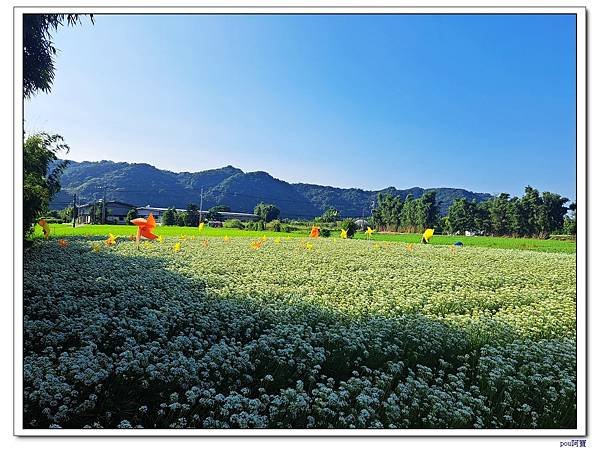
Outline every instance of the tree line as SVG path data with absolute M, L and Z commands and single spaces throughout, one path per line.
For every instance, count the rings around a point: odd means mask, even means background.
M 376 207 L 372 212 L 372 219 L 374 224 L 379 230 L 388 231 L 413 232 L 420 232 L 427 228 L 437 227 L 439 220 L 439 212 L 436 200 L 436 194 L 433 190 L 425 193 L 416 200 L 410 192 L 403 201 L 400 196 L 393 196 L 389 193 L 385 194 L 378 194 Z
M 201 220 L 216 221 L 220 221 L 224 219 L 220 213 L 225 212 L 230 212 L 231 208 L 226 205 L 218 205 L 210 208 L 206 213 L 201 216 L 198 206 L 194 204 L 189 204 L 185 211 L 179 211 L 174 208 L 170 208 L 163 214 L 162 221 L 162 225 L 173 226 L 173 225 L 182 226 L 198 226 Z M 259 221 L 268 222 L 275 220 L 279 217 L 280 211 L 277 206 L 261 202 L 254 207 L 254 214 L 258 217 Z M 130 220 L 129 215 L 127 220 Z
M 379 230 L 409 232 L 421 232 L 427 228 L 434 228 L 439 232 L 454 234 L 462 234 L 469 232 L 485 235 L 546 238 L 553 234 L 576 235 L 576 203 L 567 204 L 570 200 L 556 193 L 546 192 L 541 193 L 530 186 L 526 186 L 524 195 L 520 197 L 503 193 L 481 202 L 456 199 L 449 208 L 447 216 L 441 217 L 436 203 L 435 192 L 426 192 L 420 199 L 414 199 L 410 194 L 403 200 L 399 197 L 394 197 L 389 194 L 378 195 L 377 204 L 372 216 L 374 224 Z

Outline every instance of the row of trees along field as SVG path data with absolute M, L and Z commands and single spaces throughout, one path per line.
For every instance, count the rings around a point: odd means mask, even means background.
M 568 199 L 558 194 L 547 192 L 541 193 L 528 185 L 522 198 L 504 193 L 482 202 L 470 201 L 463 198 L 455 200 L 449 208 L 447 216 L 440 217 L 436 204 L 435 192 L 427 192 L 421 198 L 415 199 L 409 194 L 403 201 L 400 197 L 394 197 L 389 194 L 379 195 L 377 207 L 373 211 L 373 222 L 380 231 L 420 232 L 427 228 L 435 228 L 443 233 L 460 234 L 471 232 L 485 235 L 531 237 L 547 238 L 551 234 L 576 235 L 576 204 L 572 203 L 567 207 Z
M 373 223 L 379 230 L 410 232 L 420 232 L 426 228 L 435 227 L 439 219 L 438 209 L 436 201 L 436 194 L 433 192 L 427 192 L 421 197 L 415 200 L 411 193 L 405 197 L 404 201 L 398 196 L 393 196 L 390 194 L 378 194 L 378 205 L 372 212 Z
M 200 221 L 200 211 L 198 206 L 190 203 L 184 211 L 179 211 L 174 208 L 170 208 L 163 214 L 162 225 L 171 226 L 175 225 L 182 226 L 198 226 Z M 279 217 L 280 211 L 278 207 L 272 204 L 266 204 L 261 202 L 254 207 L 254 213 L 260 221 L 269 222 L 275 220 Z M 207 213 L 203 215 L 202 220 L 222 220 L 224 219 L 220 213 L 232 211 L 230 207 L 226 205 L 217 205 L 209 209 Z M 136 210 L 132 208 L 127 217 L 127 222 L 135 218 Z

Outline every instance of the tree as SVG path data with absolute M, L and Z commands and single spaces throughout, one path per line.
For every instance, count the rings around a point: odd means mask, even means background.
M 328 223 L 335 222 L 340 219 L 339 218 L 339 212 L 337 209 L 333 208 L 328 208 L 320 217 L 316 217 L 315 220 L 317 222 L 324 222 Z
M 476 208 L 475 215 L 475 226 L 477 230 L 483 234 L 487 235 L 492 234 L 492 229 L 490 215 L 491 200 L 489 198 L 488 200 L 478 203 Z
M 278 218 L 280 213 L 280 211 L 278 207 L 272 204 L 266 204 L 261 202 L 255 206 L 254 210 L 254 214 L 258 216 L 261 220 L 265 222 L 269 222 Z
M 211 207 L 208 211 L 206 218 L 208 220 L 222 220 L 222 216 L 218 213 L 222 212 L 226 212 L 231 211 L 230 207 L 229 207 L 225 205 L 216 205 L 218 206 Z
M 417 229 L 416 204 L 413 196 L 410 192 L 406 197 L 402 206 L 401 211 L 400 221 L 401 225 L 401 229 L 406 232 L 415 232 Z
M 186 210 L 186 215 L 184 220 L 185 226 L 196 227 L 199 225 L 200 215 L 199 207 L 194 204 L 188 204 Z
M 438 208 L 436 201 L 436 195 L 435 191 L 428 191 L 423 194 L 423 196 L 416 200 L 415 205 L 414 221 L 413 225 L 420 231 L 424 230 L 424 229 L 433 227 L 437 221 Z
M 184 227 L 182 226 L 187 226 L 188 220 L 188 212 L 186 211 L 176 212 L 176 224 L 179 226 Z
M 64 25 L 72 26 L 81 23 L 81 15 L 77 14 L 24 14 L 23 19 L 23 93 L 25 98 L 29 98 L 39 91 L 48 93 L 51 89 L 55 74 L 54 60 L 57 50 L 54 46 L 51 33 Z M 89 16 L 93 25 L 94 22 L 93 15 Z
M 91 205 L 89 214 L 90 216 L 90 223 L 93 224 L 100 224 L 102 219 L 102 202 L 96 202 Z
M 576 203 L 574 202 L 569 205 L 568 210 L 568 214 L 564 218 L 563 233 L 574 236 L 576 235 Z
M 69 147 L 61 136 L 44 133 L 39 133 L 29 136 L 25 141 L 23 147 L 23 228 L 25 238 L 33 231 L 33 226 L 40 215 L 47 211 L 50 200 L 60 189 L 60 176 L 68 164 L 68 161 L 58 161 L 57 153 L 62 151 L 69 152 Z
M 352 238 L 356 232 L 357 230 L 357 226 L 354 220 L 355 219 L 348 218 L 343 221 L 341 225 L 342 229 L 346 230 L 347 236 L 347 238 Z
M 491 200 L 489 204 L 490 221 L 493 234 L 503 236 L 509 234 L 510 226 L 510 213 L 509 194 L 505 193 L 502 193 Z
M 176 225 L 177 221 L 177 216 L 176 218 L 177 213 L 175 209 L 176 208 L 170 208 L 165 211 L 165 212 L 162 217 L 162 225 L 167 226 L 171 226 Z
M 542 201 L 537 190 L 530 186 L 526 186 L 524 194 L 520 201 L 523 218 L 523 235 L 532 236 L 538 234 L 539 230 L 538 226 L 539 222 L 537 218 Z
M 126 218 L 126 222 L 127 224 L 131 224 L 131 221 L 137 218 L 138 217 L 137 212 L 138 211 L 134 208 L 131 208 L 128 212 Z
M 516 196 L 510 199 L 509 206 L 509 224 L 508 224 L 511 235 L 516 236 L 523 236 L 525 231 L 526 225 L 526 218 L 522 206 L 520 198 Z
M 57 212 L 59 217 L 63 222 L 63 223 L 72 221 L 73 220 L 73 216 L 74 208 L 71 206 L 69 206 Z M 76 208 L 75 210 L 75 215 L 76 213 Z
M 373 221 L 375 226 L 382 229 L 397 231 L 400 227 L 401 223 L 401 215 L 403 203 L 399 196 L 395 197 L 388 193 L 385 194 L 379 193 L 377 197 L 377 207 L 372 212 Z
M 447 223 L 448 231 L 451 233 L 458 233 L 463 234 L 467 231 L 472 231 L 476 229 L 475 221 L 477 210 L 477 203 L 468 201 L 464 198 L 460 198 L 455 200 L 450 206 L 448 210 Z
M 536 217 L 537 224 L 540 237 L 547 238 L 552 233 L 563 228 L 565 214 L 568 210 L 568 208 L 564 206 L 568 199 L 557 194 L 548 192 L 543 192 L 541 205 L 539 205 Z

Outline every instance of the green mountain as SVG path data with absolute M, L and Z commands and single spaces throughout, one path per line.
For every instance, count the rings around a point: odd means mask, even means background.
M 204 209 L 221 204 L 228 205 L 234 211 L 251 213 L 255 205 L 261 201 L 275 204 L 280 208 L 282 217 L 311 219 L 321 214 L 329 207 L 337 208 L 343 217 L 358 217 L 370 215 L 371 206 L 379 192 L 405 197 L 410 192 L 417 198 L 430 189 L 436 191 L 441 213 L 445 214 L 449 205 L 457 198 L 482 201 L 491 195 L 452 188 L 439 188 L 425 189 L 418 187 L 402 190 L 390 187 L 377 191 L 371 191 L 354 188 L 346 189 L 303 183 L 289 183 L 275 178 L 265 172 L 245 172 L 232 166 L 192 173 L 188 172 L 177 173 L 159 169 L 148 164 L 115 163 L 111 161 L 89 162 L 77 162 L 71 161 L 61 177 L 62 189 L 53 200 L 51 208 L 61 209 L 72 203 L 74 193 L 79 204 L 100 200 L 105 194 L 107 200 L 116 200 L 140 206 L 150 205 L 155 206 L 184 208 L 190 203 L 200 204 L 201 195 Z

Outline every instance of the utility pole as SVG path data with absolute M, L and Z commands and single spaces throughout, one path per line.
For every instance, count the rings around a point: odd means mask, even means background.
M 101 224 L 105 224 L 106 212 L 106 186 L 103 191 L 102 209 L 101 218 Z
M 199 218 L 199 223 L 203 222 L 202 221 L 202 216 L 203 198 L 203 187 L 201 187 L 200 205 Z
M 73 194 L 73 202 L 72 221 L 72 227 L 75 228 L 75 224 L 77 213 L 76 198 L 76 194 Z

